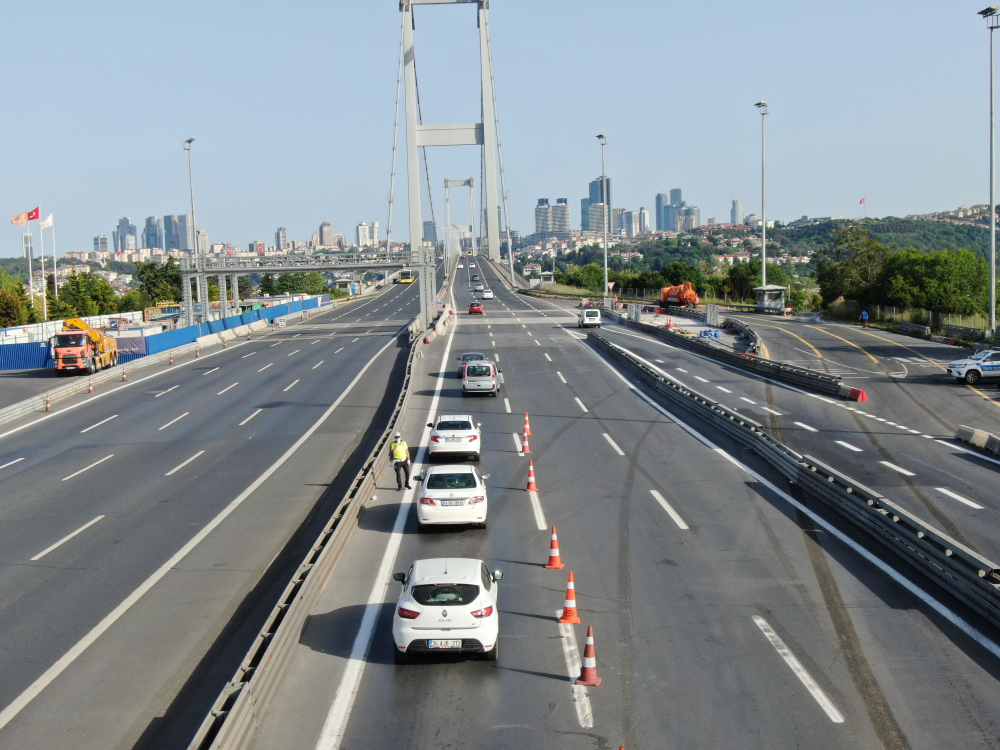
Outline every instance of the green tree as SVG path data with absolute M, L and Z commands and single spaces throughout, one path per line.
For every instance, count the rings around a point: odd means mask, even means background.
M 278 293 L 283 294 L 289 293 L 308 294 L 326 294 L 329 290 L 325 275 L 317 272 L 309 273 L 286 273 L 279 276 L 275 285 Z
M 9 286 L 4 286 L 0 288 L 0 327 L 10 327 L 29 323 L 29 317 L 20 294 Z
M 99 315 L 99 308 L 96 302 L 91 298 L 88 286 L 85 280 L 85 275 L 71 273 L 68 277 L 63 289 L 63 296 L 66 304 L 74 308 L 81 317 Z
M 238 294 L 240 299 L 246 299 L 254 296 L 254 289 L 253 284 L 249 277 L 245 276 L 239 276 L 237 280 L 238 282 Z
M 162 301 L 169 302 L 176 302 L 182 298 L 182 279 L 179 266 L 171 256 L 166 263 L 159 263 L 153 262 L 136 264 L 135 278 L 140 282 L 140 290 L 152 306 Z
M 55 284 L 53 276 L 51 274 L 46 277 L 46 301 L 49 321 L 60 320 L 73 317 L 77 317 L 77 313 L 76 309 L 67 303 L 65 295 L 60 296 L 57 302 L 55 295 Z
M 753 288 L 757 287 L 762 285 L 761 258 L 752 258 L 749 262 L 733 264 L 728 270 L 726 281 L 730 289 L 730 293 L 734 299 L 747 299 L 753 297 Z M 768 264 L 768 285 L 789 286 L 790 281 L 786 272 L 782 267 L 774 264 Z
M 260 291 L 261 295 L 265 295 L 274 296 L 278 293 L 276 284 L 273 275 L 269 273 L 263 275 L 260 286 Z
M 118 300 L 118 312 L 123 313 L 143 310 L 145 306 L 141 291 L 133 289 L 123 294 Z

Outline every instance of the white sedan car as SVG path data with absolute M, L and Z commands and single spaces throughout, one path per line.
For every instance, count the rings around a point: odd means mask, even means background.
M 503 573 L 498 570 L 491 572 L 483 560 L 460 558 L 438 558 L 415 561 L 407 573 L 395 573 L 393 578 L 403 585 L 394 616 L 392 630 L 395 660 L 401 664 L 413 653 L 459 652 L 481 654 L 491 662 L 499 657 L 498 585 Z
M 472 415 L 442 415 L 437 418 L 436 423 L 427 423 L 432 430 L 428 447 L 428 455 L 431 460 L 444 456 L 463 456 L 476 461 L 480 460 L 481 442 L 481 423 L 474 422 Z
M 482 293 L 482 299 L 494 299 L 494 295 L 493 291 L 489 289 L 485 289 Z
M 464 264 L 460 263 L 457 266 L 457 268 L 462 269 L 464 268 Z
M 423 486 L 418 490 L 417 515 L 420 528 L 435 524 L 473 524 L 486 528 L 488 503 L 485 481 L 490 474 L 481 474 L 471 465 L 454 465 L 433 466 L 416 478 Z

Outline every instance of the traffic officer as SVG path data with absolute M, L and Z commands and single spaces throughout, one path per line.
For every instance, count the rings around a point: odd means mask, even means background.
M 406 489 L 412 489 L 410 482 L 410 458 L 408 446 L 406 442 L 402 440 L 401 433 L 396 432 L 395 439 L 390 445 L 390 453 L 394 463 L 397 481 L 397 491 L 402 491 L 404 483 L 403 477 L 405 474 L 405 485 Z

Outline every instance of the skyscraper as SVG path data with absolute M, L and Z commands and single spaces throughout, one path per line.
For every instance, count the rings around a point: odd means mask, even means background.
M 591 204 L 600 203 L 609 208 L 613 207 L 612 198 L 612 187 L 610 177 L 605 177 L 603 185 L 601 177 L 599 177 L 589 183 L 589 198 Z M 594 225 L 591 221 L 590 226 L 591 231 L 602 231 L 602 225 Z M 610 221 L 611 215 L 609 211 L 603 211 L 606 217 L 606 221 Z M 609 231 L 613 231 L 613 227 L 608 226 Z
M 123 252 L 130 249 L 134 250 L 136 246 L 137 236 L 137 230 L 136 226 L 132 224 L 129 217 L 124 217 L 119 220 L 117 228 L 113 233 L 115 251 L 119 252 Z M 131 244 L 131 249 L 129 246 L 128 237 L 132 237 Z
M 438 242 L 435 222 L 433 220 L 423 221 L 423 228 L 422 239 L 426 242 L 431 242 L 434 246 Z
M 279 227 L 275 233 L 275 249 L 280 252 L 285 250 L 288 247 L 286 227 Z
M 649 212 L 644 207 L 640 207 L 638 214 L 639 216 L 639 230 L 640 234 L 645 234 L 651 231 Z
M 175 215 L 165 215 L 163 219 L 164 250 L 180 250 L 180 242 L 178 228 L 178 217 Z
M 680 188 L 670 189 L 670 204 L 675 205 L 683 205 L 682 195 L 682 191 Z
M 197 241 L 196 245 L 198 253 L 208 255 L 210 247 L 207 230 L 201 229 L 197 229 Z
M 371 245 L 370 228 L 366 222 L 360 222 L 356 228 L 356 245 L 359 247 L 367 247 Z
M 551 210 L 548 199 L 542 198 L 537 200 L 534 214 L 535 218 L 535 234 L 547 234 L 552 231 Z
M 324 222 L 320 224 L 319 233 L 319 246 L 332 246 L 334 243 L 332 225 L 330 222 Z
M 664 211 L 667 205 L 669 205 L 669 198 L 667 194 L 661 192 L 656 195 L 655 202 L 655 227 L 657 231 L 662 231 L 666 229 Z
M 146 248 L 164 248 L 163 239 L 162 223 L 158 217 L 152 216 L 146 219 L 142 237 L 142 246 Z
M 556 205 L 551 207 L 550 216 L 550 229 L 552 233 L 562 238 L 570 232 L 570 214 L 569 210 L 568 199 L 564 198 L 556 199 Z
M 730 222 L 731 224 L 736 225 L 743 224 L 745 217 L 742 208 L 740 199 L 733 199 L 732 204 Z
M 581 199 L 581 230 L 586 231 L 590 230 L 589 217 L 590 198 Z
M 94 238 L 94 252 L 108 252 L 108 237 L 105 235 L 100 235 L 95 237 Z
M 603 227 L 607 225 L 609 221 L 605 204 L 597 202 L 598 203 L 591 202 L 588 207 L 589 211 L 589 226 L 592 228 L 591 231 L 603 231 Z
M 184 251 L 193 252 L 195 248 L 193 229 L 190 215 L 186 214 L 176 216 L 176 228 L 177 234 L 176 238 L 178 243 L 177 249 Z
M 379 223 L 377 220 L 373 220 L 371 228 L 370 244 L 375 247 L 379 247 L 380 241 Z
M 611 231 L 618 233 L 625 233 L 625 218 L 626 210 L 623 208 L 611 208 Z

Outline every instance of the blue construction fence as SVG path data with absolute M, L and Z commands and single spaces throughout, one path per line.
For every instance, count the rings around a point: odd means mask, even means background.
M 262 320 L 272 322 L 276 319 L 328 304 L 330 299 L 327 294 L 316 297 L 246 312 L 242 314 L 144 337 L 119 338 L 119 362 L 124 363 L 194 342 L 200 337 L 245 325 Z M 29 343 L 0 345 L 0 370 L 13 370 L 36 369 L 55 366 L 48 341 Z

